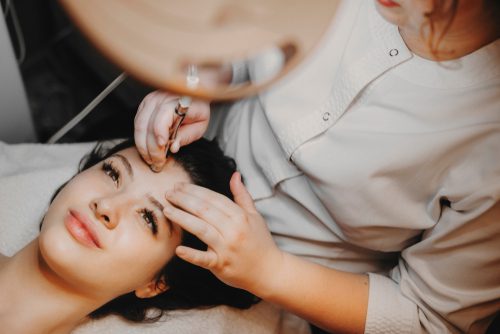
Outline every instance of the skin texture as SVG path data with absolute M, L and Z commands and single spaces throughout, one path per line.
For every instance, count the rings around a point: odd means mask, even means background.
M 231 202 L 206 189 L 186 184 L 177 185 L 165 195 L 170 204 L 165 207 L 164 214 L 170 219 L 195 235 L 210 246 L 205 253 L 181 246 L 176 249 L 177 255 L 185 260 L 211 270 L 216 276 L 227 284 L 247 290 L 298 315 L 323 328 L 336 333 L 364 333 L 368 301 L 369 283 L 366 275 L 357 275 L 326 268 L 306 261 L 278 249 L 271 237 L 264 220 L 255 208 L 252 200 L 241 181 L 239 175 L 235 174 L 230 182 L 235 201 Z M 375 0 L 380 14 L 389 22 L 398 25 L 401 35 L 408 46 L 415 54 L 433 60 L 454 59 L 468 54 L 498 38 L 498 32 L 490 13 L 485 11 L 481 1 L 469 0 L 460 1 L 453 22 L 439 44 L 438 57 L 428 48 L 425 29 L 423 36 L 421 28 L 428 21 L 424 14 L 432 9 L 434 0 L 393 0 L 400 6 L 392 7 L 383 7 Z M 438 36 L 449 21 L 449 17 L 433 17 Z M 139 150 L 147 162 L 152 150 L 139 142 L 143 147 Z M 144 129 L 151 118 L 145 117 L 136 122 L 136 128 Z M 154 133 L 168 135 L 168 127 Z M 164 108 L 162 112 L 173 114 L 173 109 Z M 154 109 L 158 107 L 146 106 L 142 107 Z M 145 104 L 153 102 L 145 99 Z
M 154 280 L 158 271 L 173 255 L 174 249 L 180 242 L 180 231 L 178 227 L 171 228 L 159 209 L 149 199 L 154 198 L 164 207 L 163 191 L 172 187 L 175 182 L 182 181 L 189 182 L 189 178 L 183 169 L 172 162 L 160 173 L 153 173 L 141 160 L 135 149 L 130 148 L 105 161 L 113 166 L 120 173 L 119 180 L 114 181 L 112 171 L 104 171 L 101 163 L 81 173 L 67 184 L 54 200 L 45 217 L 43 226 L 39 237 L 41 254 L 55 274 L 85 293 L 102 290 L 114 295 L 119 295 L 129 292 Z M 75 240 L 66 227 L 64 222 L 68 215 L 68 210 L 73 210 L 88 219 L 99 240 L 100 249 L 86 247 Z M 153 211 L 158 219 L 158 233 L 154 235 L 143 214 L 144 208 Z M 128 272 L 128 280 L 116 280 L 114 272 Z M 124 157 L 130 163 L 132 174 L 128 174 Z M 138 264 L 130 267 L 131 263 Z
M 392 0 L 400 6 L 391 7 L 383 6 L 379 1 L 375 1 L 377 10 L 381 16 L 389 22 L 399 27 L 400 33 L 408 47 L 414 53 L 424 58 L 441 61 L 455 59 L 466 55 L 488 44 L 500 36 L 499 27 L 495 22 L 493 9 L 488 9 L 485 1 L 477 0 L 459 0 L 455 15 L 449 13 L 453 0 Z M 429 47 L 429 21 L 425 14 L 432 12 L 435 3 L 442 1 L 444 13 L 439 13 L 432 18 L 435 28 L 435 38 L 442 37 L 435 52 Z
M 74 177 L 58 194 L 47 211 L 39 237 L 11 258 L 0 262 L 0 286 L 9 286 L 9 289 L 0 289 L 0 323 L 6 332 L 43 333 L 66 333 L 92 311 L 107 302 L 125 293 L 134 291 L 139 298 L 151 297 L 168 289 L 165 284 L 155 284 L 159 271 L 173 257 L 175 248 L 180 244 L 181 232 L 179 227 L 169 223 L 157 204 L 153 204 L 150 198 L 155 198 L 162 207 L 167 204 L 163 191 L 170 189 L 177 182 L 190 182 L 190 178 L 184 170 L 172 160 L 168 161 L 161 173 L 155 173 L 143 162 L 134 147 L 118 152 L 121 157 L 113 156 L 104 161 L 112 164 L 120 174 L 119 178 L 108 170 L 103 170 L 103 162 L 99 163 Z M 90 246 L 78 240 L 67 227 L 69 212 L 76 212 L 94 231 L 99 241 L 99 247 Z M 157 233 L 153 235 L 149 218 L 145 221 L 144 208 L 153 211 L 157 218 Z M 131 177 L 124 159 L 130 164 Z

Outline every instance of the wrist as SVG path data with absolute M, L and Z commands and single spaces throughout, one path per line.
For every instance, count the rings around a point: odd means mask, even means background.
M 276 247 L 276 250 L 270 253 L 267 253 L 265 257 L 265 264 L 261 270 L 257 274 L 258 279 L 253 283 L 255 283 L 249 291 L 255 295 L 265 300 L 270 299 L 280 288 L 284 280 L 284 276 L 286 275 L 286 267 L 287 259 L 290 255 Z

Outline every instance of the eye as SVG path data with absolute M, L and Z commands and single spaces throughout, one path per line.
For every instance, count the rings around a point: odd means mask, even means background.
M 155 236 L 157 234 L 157 230 L 158 226 L 157 223 L 157 219 L 153 211 L 147 209 L 143 209 L 139 211 L 141 218 L 142 218 L 147 226 L 152 232 Z
M 113 166 L 111 162 L 107 162 L 107 161 L 102 164 L 102 169 L 105 174 L 111 178 L 111 179 L 115 184 L 117 186 L 119 185 L 120 177 L 120 173 L 118 169 Z

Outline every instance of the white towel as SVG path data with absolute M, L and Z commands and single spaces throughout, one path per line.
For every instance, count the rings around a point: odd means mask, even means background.
M 91 150 L 95 143 L 46 145 L 42 144 L 7 144 L 0 142 L 0 253 L 11 256 L 37 236 L 39 223 L 49 203 L 51 196 L 58 187 L 76 173 L 78 164 L 82 156 Z M 251 334 L 284 333 L 302 334 L 310 332 L 307 323 L 301 319 L 286 313 L 267 303 L 262 302 L 247 310 L 242 310 L 221 306 L 206 310 L 173 311 L 155 324 L 134 324 L 123 320 L 117 316 L 111 316 L 95 321 L 87 321 L 72 332 L 75 334 L 99 333 L 104 334 L 155 334 L 226 333 Z

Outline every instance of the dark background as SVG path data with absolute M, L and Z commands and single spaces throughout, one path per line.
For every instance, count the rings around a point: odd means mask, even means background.
M 39 142 L 44 142 L 80 111 L 111 82 L 120 74 L 121 70 L 105 59 L 81 34 L 68 18 L 57 1 L 53 0 L 0 0 L 4 12 L 12 43 L 17 56 Z M 77 142 L 133 136 L 133 119 L 138 106 L 143 97 L 153 89 L 128 77 L 82 121 L 58 142 Z

